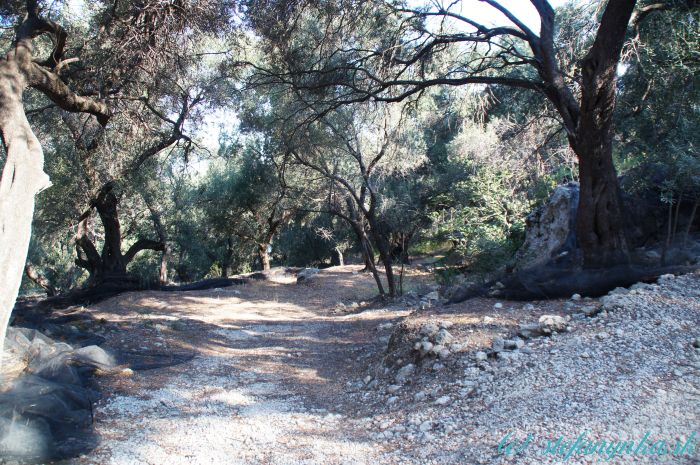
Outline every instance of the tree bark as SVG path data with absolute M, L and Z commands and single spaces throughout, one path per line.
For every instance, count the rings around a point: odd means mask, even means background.
M 616 100 L 616 73 L 629 21 L 635 6 L 636 0 L 618 0 L 609 2 L 605 10 L 593 45 L 582 63 L 582 84 L 580 112 L 575 135 L 569 139 L 579 160 L 580 196 L 577 218 L 577 233 L 585 268 L 597 268 L 629 262 L 629 248 L 622 215 L 623 209 L 618 181 L 612 157 L 613 117 Z
M 31 225 L 35 203 L 34 196 L 51 185 L 48 176 L 43 170 L 44 157 L 42 149 L 27 120 L 22 100 L 24 89 L 28 86 L 36 87 L 60 107 L 71 112 L 82 111 L 98 115 L 103 125 L 109 118 L 109 111 L 106 105 L 73 94 L 55 73 L 34 61 L 32 39 L 42 33 L 53 34 L 55 47 L 51 55 L 52 61 L 51 66 L 57 66 L 62 59 L 65 33 L 57 24 L 38 18 L 38 4 L 34 1 L 27 1 L 27 14 L 17 30 L 16 39 L 10 52 L 0 60 L 0 135 L 6 154 L 6 159 L 0 179 L 0 354 L 11 312 L 18 294 L 31 235 Z
M 335 246 L 333 250 L 333 255 L 332 264 L 335 266 L 344 266 L 344 261 L 343 250 L 339 247 Z
M 121 249 L 122 243 L 121 227 L 118 215 L 118 209 L 120 197 L 115 191 L 115 184 L 110 182 L 104 185 L 97 196 L 91 203 L 90 209 L 81 216 L 75 240 L 79 255 L 75 263 L 90 272 L 89 285 L 99 285 L 110 281 L 115 282 L 132 280 L 127 271 L 127 266 L 135 257 L 138 253 L 144 250 L 154 250 L 164 252 L 161 261 L 161 280 L 164 274 L 167 282 L 167 249 L 165 242 L 146 239 L 139 239 L 123 254 Z M 104 229 L 104 242 L 101 254 L 98 254 L 94 244 L 87 234 L 88 227 L 87 223 L 93 209 L 97 210 Z
M 368 220 L 370 224 L 370 233 L 378 250 L 380 258 L 385 270 L 385 274 L 387 283 L 389 297 L 396 297 L 397 293 L 395 278 L 393 271 L 393 261 L 391 256 L 390 245 L 378 222 L 373 218 L 369 218 Z
M 168 285 L 168 267 L 169 259 L 171 252 L 171 247 L 165 242 L 163 249 L 162 255 L 161 256 L 161 260 L 159 272 L 159 284 L 164 285 Z
M 47 296 L 50 297 L 57 295 L 57 290 L 55 286 L 51 283 L 49 279 L 45 276 L 30 263 L 28 261 L 25 267 L 25 273 L 28 278 L 39 286 L 46 291 Z
M 259 243 L 258 246 L 258 254 L 260 259 L 262 270 L 266 271 L 270 270 L 270 259 L 268 251 L 269 243 Z
M 6 160 L 0 180 L 0 344 L 4 343 L 4 338 L 12 309 L 20 288 L 22 275 L 31 235 L 31 226 L 35 203 L 34 196 L 50 185 L 48 175 L 43 172 L 44 157 L 40 144 L 30 127 L 25 115 L 22 100 L 22 93 L 27 84 L 27 80 L 14 60 L 0 60 L 0 133 L 6 154 Z

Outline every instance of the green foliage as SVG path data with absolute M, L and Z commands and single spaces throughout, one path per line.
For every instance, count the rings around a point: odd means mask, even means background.
M 617 154 L 620 165 L 628 170 L 626 185 L 631 190 L 656 192 L 662 200 L 670 201 L 681 196 L 696 198 L 700 195 L 700 180 L 697 175 L 700 162 L 700 133 L 697 129 L 700 125 L 700 40 L 700 11 L 696 8 L 689 10 L 674 10 L 650 14 L 640 26 L 638 37 L 629 46 L 629 56 L 626 73 L 621 79 L 622 92 L 617 116 L 622 143 Z

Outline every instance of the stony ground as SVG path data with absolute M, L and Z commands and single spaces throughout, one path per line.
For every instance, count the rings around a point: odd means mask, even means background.
M 700 350 L 692 346 L 700 333 L 700 275 L 663 279 L 660 284 L 635 286 L 632 291 L 620 289 L 601 300 L 582 299 L 524 303 L 481 298 L 447 306 L 432 292 L 428 275 L 413 275 L 407 285 L 415 291 L 402 301 L 388 306 L 370 300 L 374 292 L 371 277 L 358 273 L 355 266 L 326 269 L 303 286 L 287 276 L 218 290 L 177 293 L 129 293 L 88 309 L 112 346 L 169 353 L 194 352 L 196 357 L 181 365 L 100 378 L 105 396 L 95 409 L 95 427 L 102 440 L 97 450 L 71 463 L 128 465 L 225 464 L 528 464 L 561 463 L 570 448 L 560 443 L 557 453 L 542 454 L 548 440 L 577 441 L 579 448 L 564 463 L 603 463 L 625 439 L 646 444 L 636 455 L 625 455 L 622 446 L 609 463 L 638 464 L 700 464 L 700 446 L 673 455 L 677 440 L 683 443 L 695 432 L 700 437 Z M 538 336 L 541 315 L 554 315 L 541 324 L 552 336 Z M 530 433 L 531 439 L 517 455 L 505 455 L 521 445 Z

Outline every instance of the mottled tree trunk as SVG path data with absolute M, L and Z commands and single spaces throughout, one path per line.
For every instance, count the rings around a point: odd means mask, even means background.
M 22 94 L 28 82 L 14 60 L 3 59 L 0 63 L 0 134 L 6 155 L 6 159 L 0 180 L 0 353 L 13 305 L 19 291 L 31 235 L 31 227 L 35 203 L 35 195 L 50 185 L 48 175 L 43 172 L 44 159 L 42 149 L 25 116 L 22 99 Z

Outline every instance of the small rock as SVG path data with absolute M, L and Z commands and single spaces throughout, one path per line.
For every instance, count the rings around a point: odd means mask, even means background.
M 578 301 L 581 300 L 581 295 L 577 293 L 572 295 L 570 300 L 574 301 Z
M 503 308 L 503 304 L 499 302 L 498 302 L 493 305 L 493 308 L 497 309 L 501 309 Z
M 171 322 L 170 326 L 172 330 L 177 331 L 185 331 L 187 330 L 187 326 L 186 324 L 179 321 L 176 321 L 172 323 Z
M 523 324 L 519 325 L 518 335 L 525 338 L 533 338 L 541 335 L 541 329 L 539 324 L 534 323 L 532 324 Z
M 639 291 L 644 290 L 648 290 L 652 288 L 653 287 L 649 284 L 643 282 L 639 282 L 631 286 L 630 289 L 633 290 Z
M 443 396 L 436 399 L 434 403 L 437 405 L 443 405 L 441 406 L 448 405 L 451 401 L 451 400 L 449 396 Z
M 696 348 L 700 348 L 700 337 L 696 337 L 694 341 L 693 342 L 693 346 Z
M 593 306 L 585 306 L 581 308 L 581 310 L 585 316 L 591 317 L 596 314 L 598 310 L 597 307 Z
M 301 271 L 297 274 L 297 278 L 296 282 L 299 283 L 308 282 L 312 280 L 316 274 L 320 272 L 321 271 L 317 268 L 305 268 L 305 269 Z
M 415 372 L 415 365 L 409 363 L 397 371 L 396 378 L 395 378 L 397 382 L 401 383 L 405 382 L 408 377 Z
M 401 386 L 397 385 L 391 385 L 387 387 L 387 392 L 391 393 L 395 393 L 401 389 Z
M 414 395 L 414 400 L 419 402 L 424 400 L 427 398 L 427 394 L 424 392 L 420 391 Z
M 533 311 L 535 310 L 535 306 L 532 304 L 528 303 L 522 308 L 526 311 Z
M 421 344 L 421 350 L 423 353 L 427 353 L 431 351 L 432 350 L 434 346 L 431 342 L 427 341 L 423 341 Z
M 615 309 L 624 307 L 624 297 L 620 294 L 610 294 L 601 298 L 601 302 L 603 310 L 607 311 L 611 311 Z
M 427 323 L 423 325 L 422 325 L 420 329 L 420 334 L 424 335 L 429 337 L 434 335 L 439 331 L 439 327 L 436 325 L 432 323 Z
M 495 322 L 495 319 L 489 316 L 485 316 L 483 319 L 483 323 L 486 324 L 491 324 Z
M 387 399 L 387 404 L 392 404 L 397 402 L 399 398 L 396 396 L 392 396 Z
M 372 379 L 373 378 L 369 375 L 367 375 L 364 379 L 363 381 L 366 385 L 370 383 Z
M 436 362 L 431 367 L 433 371 L 439 371 L 445 368 L 445 365 L 441 364 L 443 363 Z
M 431 421 L 425 421 L 419 426 L 419 430 L 422 432 L 426 432 L 431 430 L 433 426 Z
M 444 348 L 438 352 L 439 359 L 445 359 L 449 357 L 450 356 L 450 352 L 448 349 Z
M 496 352 L 500 352 L 504 350 L 505 346 L 505 342 L 503 339 L 499 338 L 495 338 L 492 342 L 492 349 Z
M 539 319 L 539 326 L 542 332 L 546 334 L 550 334 L 553 332 L 561 332 L 566 331 L 567 327 L 567 321 L 563 317 L 556 315 L 542 315 Z
M 617 287 L 608 293 L 608 295 L 625 295 L 629 293 L 629 290 L 625 288 L 619 287 Z
M 477 353 L 476 351 L 475 357 L 477 361 L 486 361 L 488 357 L 486 353 L 482 351 L 478 351 Z
M 445 329 L 444 328 L 439 330 L 434 340 L 436 344 L 441 345 L 446 345 L 451 343 L 453 339 L 452 335 Z

